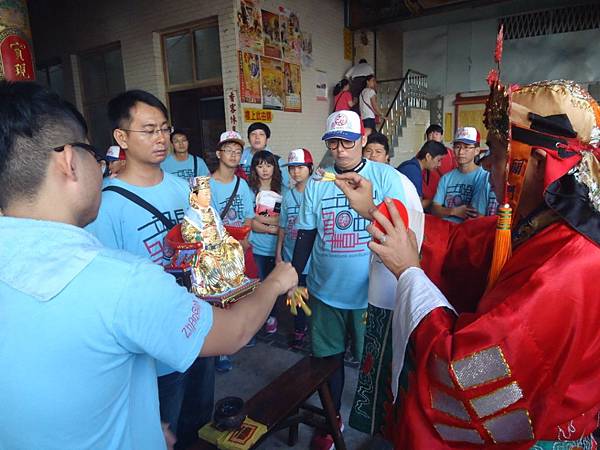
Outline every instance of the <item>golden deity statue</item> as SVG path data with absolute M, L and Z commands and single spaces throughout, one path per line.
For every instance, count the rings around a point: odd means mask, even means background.
M 239 242 L 228 234 L 218 214 L 211 206 L 211 193 L 209 181 L 210 177 L 195 177 L 190 180 L 191 193 L 189 198 L 190 206 L 185 215 L 181 225 L 181 235 L 186 243 L 199 243 L 203 244 L 197 251 L 191 262 L 192 274 L 192 291 L 197 295 L 203 297 L 218 295 L 239 287 L 246 279 L 244 275 L 244 252 Z

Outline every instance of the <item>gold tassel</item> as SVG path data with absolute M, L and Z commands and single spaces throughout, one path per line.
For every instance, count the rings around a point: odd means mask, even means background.
M 512 254 L 511 233 L 512 210 L 509 204 L 505 204 L 499 208 L 492 261 L 488 277 L 487 291 L 494 285 L 498 278 L 502 269 Z

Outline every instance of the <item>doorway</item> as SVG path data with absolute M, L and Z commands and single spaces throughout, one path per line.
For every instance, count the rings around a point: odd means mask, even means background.
M 205 87 L 173 92 L 168 93 L 169 99 L 171 118 L 174 127 L 184 130 L 188 135 L 190 153 L 194 154 L 203 158 L 211 171 L 215 170 L 218 165 L 215 151 L 220 135 L 226 128 L 223 92 L 222 86 Z

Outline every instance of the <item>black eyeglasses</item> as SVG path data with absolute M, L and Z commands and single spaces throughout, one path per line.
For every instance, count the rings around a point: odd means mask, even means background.
M 327 148 L 331 150 L 336 150 L 339 148 L 340 144 L 343 148 L 348 150 L 353 148 L 355 144 L 355 141 L 352 141 L 344 139 L 329 139 L 325 141 Z
M 174 129 L 172 126 L 166 126 L 166 127 L 151 129 L 153 130 L 146 130 L 120 129 L 123 131 L 141 133 L 149 139 L 157 139 L 160 135 L 164 135 L 168 137 L 173 133 Z
M 98 149 L 91 145 L 86 143 L 77 142 L 65 144 L 51 149 L 56 152 L 62 152 L 65 146 L 69 145 L 76 148 L 80 148 L 89 152 L 96 160 L 100 166 L 102 175 L 105 175 L 107 172 L 108 164 L 106 159 Z

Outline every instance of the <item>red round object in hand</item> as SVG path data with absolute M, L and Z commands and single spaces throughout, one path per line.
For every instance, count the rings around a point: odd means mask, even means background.
M 391 199 L 396 207 L 405 226 L 407 229 L 409 226 L 409 221 L 408 212 L 406 208 L 402 202 L 396 199 Z M 389 211 L 385 202 L 381 202 L 377 207 L 377 210 L 384 215 L 387 219 L 391 221 L 391 216 Z M 376 221 L 372 222 L 376 228 L 385 233 L 385 231 L 382 225 Z

